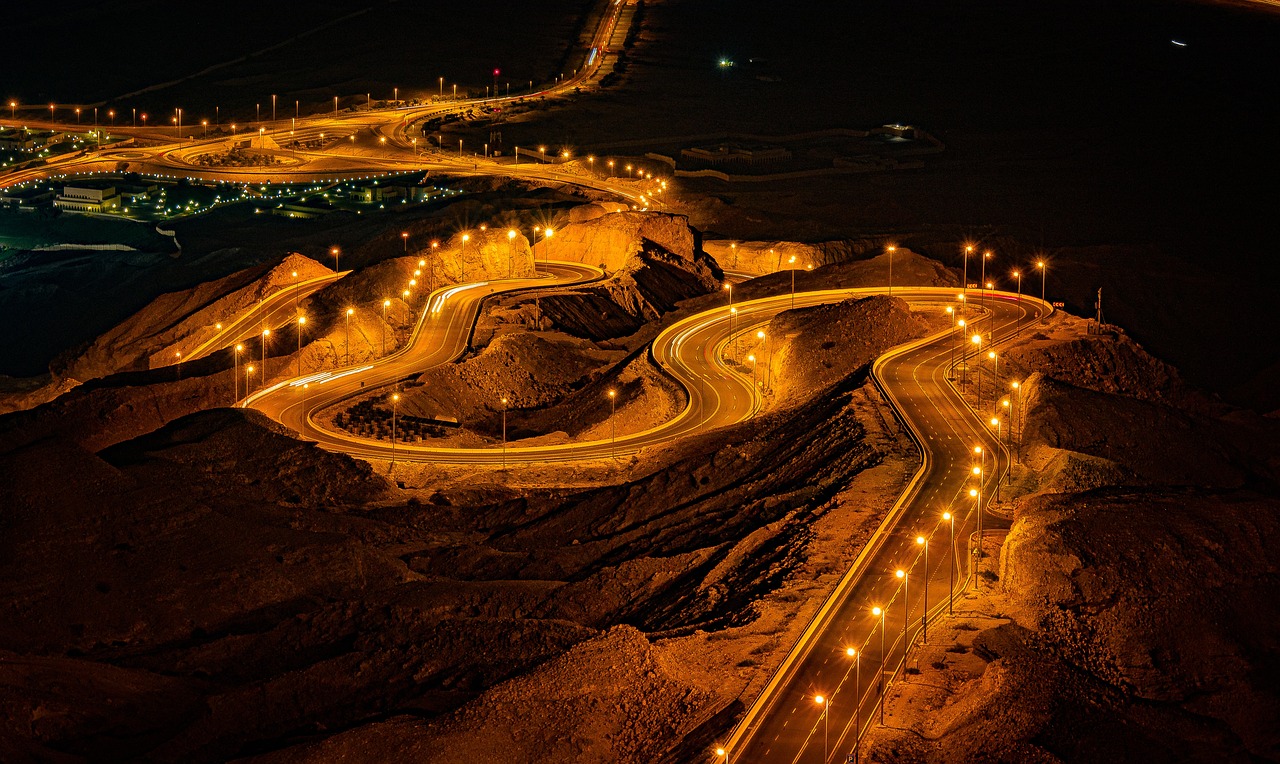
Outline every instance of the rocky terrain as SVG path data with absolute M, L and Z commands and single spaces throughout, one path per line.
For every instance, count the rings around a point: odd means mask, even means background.
M 10 416 L 0 447 L 0 484 L 6 490 L 1 641 L 6 725 L 0 731 L 3 758 L 110 756 L 168 761 L 209 761 L 237 757 L 325 760 L 352 750 L 369 760 L 432 751 L 461 760 L 499 749 L 530 760 L 554 753 L 584 760 L 644 761 L 677 752 L 680 742 L 761 682 L 827 587 L 831 586 L 909 472 L 909 451 L 866 383 L 864 365 L 795 409 L 669 447 L 591 488 L 508 487 L 489 478 L 394 487 L 364 464 L 302 444 L 250 411 L 216 409 L 173 420 L 154 432 L 121 436 L 106 422 L 89 439 L 79 429 L 100 413 L 91 406 Z M 829 328 L 801 317 L 800 336 Z M 822 437 L 796 439 L 783 434 L 821 429 Z M 763 473 L 761 462 L 787 466 Z
M 1277 462 L 1280 428 L 1274 420 L 1231 409 L 1181 383 L 1178 374 L 1114 328 L 1099 333 L 1093 323 L 1060 316 L 1007 350 L 1013 376 L 1025 376 L 1024 464 L 1015 471 L 1011 524 L 999 550 L 999 573 L 984 579 L 981 594 L 971 594 L 909 661 L 909 671 L 890 695 L 886 725 L 870 734 L 865 750 L 875 761 L 1261 761 L 1280 757 L 1280 698 L 1273 659 L 1280 640 L 1274 603 L 1280 555 L 1271 540 L 1280 529 Z

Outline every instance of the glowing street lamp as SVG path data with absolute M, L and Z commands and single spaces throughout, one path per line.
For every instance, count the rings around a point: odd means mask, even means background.
M 508 397 L 501 397 L 502 411 L 502 466 L 504 470 L 506 466 L 507 430 L 507 417 Z
M 923 536 L 916 536 L 916 544 L 923 546 L 925 578 L 922 585 L 923 591 L 923 608 L 921 620 L 922 622 L 922 641 L 927 645 L 927 624 L 929 608 L 928 607 L 928 571 L 930 570 L 928 561 L 929 547 L 928 539 Z
M 904 651 L 907 649 L 907 632 L 909 625 L 909 575 L 907 571 L 903 569 L 897 569 L 894 576 L 903 581 L 903 604 L 904 614 L 903 629 L 902 633 L 903 637 Z
M 949 591 L 948 614 L 953 616 L 954 583 L 954 579 L 956 568 L 958 561 L 956 554 L 954 518 L 953 514 L 948 511 L 942 514 L 943 520 L 948 522 L 950 529 L 950 544 L 952 559 L 952 563 L 949 567 Z
M 1042 291 L 1041 298 L 1042 304 L 1045 300 L 1045 279 L 1047 271 L 1046 263 L 1042 260 L 1036 262 L 1036 267 L 1040 270 L 1042 278 Z
M 246 368 L 246 383 L 245 387 L 246 395 L 247 398 L 250 389 L 251 383 L 251 378 L 256 368 L 252 365 L 248 365 Z
M 857 764 L 859 756 L 860 740 L 860 709 L 861 705 L 860 701 L 861 697 L 860 678 L 860 654 L 854 647 L 846 647 L 845 652 L 847 657 L 853 658 L 855 665 L 855 680 L 854 689 L 855 695 L 858 701 L 854 710 L 853 719 L 855 728 L 854 741 L 853 764 Z
M 974 569 L 974 575 L 975 589 L 979 587 L 978 576 L 982 554 L 982 540 L 983 536 L 982 519 L 982 511 L 981 490 L 974 488 L 969 491 L 969 496 L 975 500 L 977 523 L 977 542 L 976 559 Z M 980 469 L 975 467 L 974 469 L 980 472 Z
M 298 352 L 296 366 L 297 364 L 297 375 L 301 377 L 301 341 L 302 329 L 306 322 L 306 316 L 299 316 L 297 320 L 297 328 Z
M 981 370 L 982 366 L 980 362 L 980 352 L 982 342 L 982 338 L 980 334 L 973 334 L 970 341 L 977 347 L 975 355 L 979 360 L 977 364 L 977 398 L 979 406 L 981 405 Z
M 824 721 L 824 763 L 829 756 L 828 739 L 828 726 L 830 703 L 830 699 L 820 695 L 815 695 L 814 702 L 822 708 L 821 715 Z
M 265 328 L 262 332 L 262 355 L 263 379 L 265 384 L 267 376 L 267 365 L 266 361 L 267 353 L 267 346 L 270 335 L 270 330 Z
M 243 344 L 237 343 L 234 348 L 233 359 L 233 364 L 234 402 L 238 402 L 240 397 L 239 394 L 239 365 L 240 355 L 244 350 Z
M 892 296 L 893 282 L 893 255 L 896 250 L 896 246 L 892 245 L 886 246 L 886 252 L 888 256 L 889 285 L 888 292 L 889 296 Z
M 616 421 L 615 417 L 616 411 L 616 390 L 610 389 L 607 393 L 611 407 L 610 421 L 611 427 L 611 444 L 610 453 L 611 459 L 615 457 L 616 435 Z
M 345 312 L 345 345 L 346 365 L 350 366 L 350 322 L 351 316 L 355 313 L 354 308 L 348 308 Z
M 884 675 L 886 656 L 886 643 L 885 639 L 886 621 L 886 609 L 876 606 L 872 608 L 872 615 L 878 617 L 880 621 L 881 640 L 880 663 L 877 686 L 877 690 L 880 697 L 880 722 L 883 726 L 884 720 L 884 694 L 885 690 Z
M 407 255 L 407 243 L 409 236 L 408 232 L 403 232 L 399 235 L 402 239 L 403 247 L 403 252 Z

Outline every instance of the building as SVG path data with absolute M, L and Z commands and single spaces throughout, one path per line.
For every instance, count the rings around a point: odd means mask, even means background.
M 722 143 L 714 146 L 688 148 L 681 151 L 681 157 L 694 163 L 717 166 L 765 167 L 781 164 L 790 160 L 793 154 L 787 149 L 775 146 L 757 145 L 750 146 L 733 143 Z
M 25 211 L 30 211 L 47 204 L 53 200 L 54 196 L 52 189 L 37 187 L 30 188 L 11 188 L 0 190 L 0 207 Z
M 121 199 L 113 185 L 100 188 L 66 186 L 54 201 L 54 206 L 65 211 L 99 213 L 117 211 L 120 207 Z
M 0 130 L 0 150 L 14 150 L 30 152 L 37 151 L 54 142 L 58 134 L 53 131 L 32 130 L 28 128 L 10 128 Z

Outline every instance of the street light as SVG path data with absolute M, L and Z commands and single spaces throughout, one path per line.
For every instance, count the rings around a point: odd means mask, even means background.
M 340 249 L 336 246 L 332 246 L 330 250 L 330 254 L 334 257 L 335 261 L 335 272 L 340 272 Z
M 239 385 L 238 381 L 239 371 L 239 363 L 240 355 L 244 349 L 244 345 L 239 343 L 234 346 L 233 362 L 234 401 L 238 402 L 240 397 L 239 394 Z
M 978 347 L 974 354 L 980 358 L 977 364 L 977 399 L 979 407 L 981 406 L 981 374 L 980 351 L 982 339 L 980 334 L 974 334 L 971 338 L 972 343 Z
M 821 714 L 824 721 L 824 763 L 829 756 L 828 739 L 828 730 L 829 716 L 830 700 L 822 695 L 816 695 L 814 699 L 816 704 L 823 708 Z
M 611 444 L 610 453 L 611 459 L 615 457 L 616 435 L 616 422 L 615 418 L 616 408 L 616 390 L 610 389 L 607 394 L 609 398 L 611 406 L 610 422 L 611 426 Z
M 1046 263 L 1042 260 L 1036 262 L 1036 267 L 1040 270 L 1042 278 L 1042 291 L 1041 298 L 1042 304 L 1045 300 L 1045 279 L 1047 271 Z
M 861 700 L 860 677 L 860 653 L 852 647 L 847 647 L 845 651 L 846 656 L 853 658 L 855 663 L 855 680 L 854 689 L 856 701 L 854 712 L 854 724 L 855 728 L 854 741 L 853 763 L 857 764 L 859 758 L 860 738 L 860 716 Z
M 297 358 L 297 375 L 301 377 L 301 339 L 302 329 L 306 322 L 306 316 L 299 316 L 297 320 L 298 355 Z
M 948 614 L 953 616 L 954 580 L 955 573 L 958 562 L 955 545 L 955 537 L 954 518 L 953 514 L 948 511 L 943 513 L 942 517 L 944 521 L 948 522 L 950 529 L 950 539 L 952 563 L 949 567 L 949 591 Z
M 907 632 L 909 625 L 909 574 L 904 569 L 899 569 L 895 571 L 895 576 L 903 581 L 903 600 L 904 616 L 902 636 L 904 647 L 904 655 L 908 647 L 907 638 Z
M 893 255 L 896 250 L 896 246 L 890 245 L 885 248 L 888 255 L 889 284 L 889 288 L 888 292 L 889 296 L 892 296 L 893 283 Z
M 922 632 L 922 642 L 927 644 L 927 622 L 929 609 L 928 606 L 928 577 L 930 568 L 928 563 L 929 543 L 927 539 L 923 536 L 916 536 L 916 545 L 923 545 L 924 557 L 924 563 L 925 577 L 922 585 L 923 591 Z
M 977 542 L 976 559 L 974 567 L 974 575 L 975 589 L 979 587 L 978 576 L 982 554 L 982 512 L 981 491 L 978 489 L 970 489 L 969 494 L 971 498 L 975 499 L 977 522 Z M 974 468 L 976 471 L 980 468 Z
M 345 313 L 346 323 L 345 353 L 346 357 L 346 365 L 350 365 L 350 349 L 349 345 L 350 341 L 350 322 L 351 316 L 355 313 L 354 308 L 348 308 Z
M 262 356 L 263 376 L 264 384 L 267 378 L 267 365 L 266 361 L 267 345 L 270 334 L 270 329 L 264 329 L 262 333 Z
M 1021 296 L 1021 270 L 1014 270 L 1011 275 L 1016 279 L 1017 285 L 1017 303 L 1020 308 Z M 1022 316 L 1020 313 L 1017 318 L 1015 336 L 1021 333 L 1020 332 L 1022 320 Z
M 879 708 L 880 722 L 883 726 L 884 720 L 884 693 L 885 689 L 884 682 L 884 672 L 886 656 L 885 631 L 886 627 L 885 619 L 886 615 L 886 610 L 878 606 L 872 607 L 872 614 L 880 619 L 881 640 L 880 663 L 878 678 L 877 689 L 880 699 Z
M 246 368 L 246 383 L 245 387 L 246 393 L 246 399 L 250 389 L 251 381 L 251 377 L 255 370 L 255 366 L 249 364 Z
M 507 430 L 507 414 L 508 398 L 502 396 L 501 400 L 502 408 L 502 466 L 505 470 L 506 464 Z
M 406 232 L 402 232 L 400 235 L 402 239 L 403 247 L 403 252 L 407 255 L 407 241 L 410 235 Z

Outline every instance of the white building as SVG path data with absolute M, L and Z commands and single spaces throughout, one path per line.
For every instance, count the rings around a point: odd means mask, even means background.
M 65 211 L 99 213 L 118 210 L 121 204 L 121 200 L 114 187 L 93 188 L 66 186 L 54 201 L 54 206 Z

